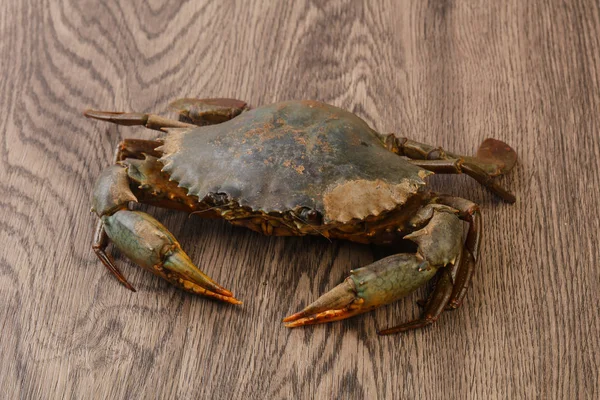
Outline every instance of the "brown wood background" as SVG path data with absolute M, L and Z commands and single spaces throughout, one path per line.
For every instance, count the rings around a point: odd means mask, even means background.
M 2 0 L 0 4 L 0 387 L 1 398 L 220 398 L 543 398 L 600 399 L 599 235 L 600 159 L 600 6 L 596 0 L 550 1 L 431 1 L 347 2 L 152 1 Z M 95 217 L 89 213 L 92 182 L 109 163 L 115 146 L 121 137 L 152 138 L 152 132 L 91 122 L 80 115 L 85 107 L 165 112 L 168 101 L 183 96 L 236 97 L 257 105 L 285 99 L 318 99 L 354 111 L 380 131 L 391 131 L 469 155 L 489 135 L 508 142 L 519 152 L 520 164 L 503 182 L 519 195 L 515 206 L 502 204 L 468 178 L 447 176 L 434 179 L 434 187 L 481 203 L 486 229 L 482 256 L 464 308 L 444 315 L 433 328 L 402 335 L 379 338 L 375 331 L 416 315 L 415 297 L 351 320 L 307 329 L 286 330 L 279 321 L 342 280 L 348 271 L 372 261 L 372 248 L 314 238 L 273 238 L 175 212 L 151 210 L 180 240 L 195 261 L 209 274 L 246 302 L 237 308 L 185 294 L 119 257 L 123 270 L 139 291 L 134 294 L 121 287 L 98 262 L 90 248 Z

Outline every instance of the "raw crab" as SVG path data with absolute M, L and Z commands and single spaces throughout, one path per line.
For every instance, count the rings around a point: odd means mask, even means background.
M 351 272 L 348 278 L 301 311 L 284 319 L 286 326 L 293 327 L 344 319 L 392 302 L 415 290 L 437 275 L 437 283 L 420 318 L 380 332 L 387 334 L 423 327 L 434 322 L 444 310 L 458 307 L 462 302 L 471 279 L 480 244 L 481 222 L 478 206 L 465 199 L 434 193 L 425 189 L 425 178 L 432 173 L 466 173 L 508 202 L 515 202 L 514 196 L 500 187 L 493 178 L 509 171 L 516 163 L 516 153 L 506 144 L 493 139 L 484 141 L 476 157 L 465 157 L 390 134 L 379 134 L 353 113 L 315 101 L 288 101 L 249 110 L 245 102 L 229 99 L 180 99 L 170 105 L 181 115 L 177 121 L 150 114 L 110 112 L 87 110 L 85 116 L 124 125 L 140 125 L 164 132 L 156 141 L 127 139 L 119 144 L 114 165 L 104 170 L 96 183 L 92 208 L 100 219 L 93 249 L 104 265 L 127 287 L 134 290 L 105 251 L 109 240 L 132 261 L 185 290 L 232 304 L 242 303 L 197 268 L 165 227 L 147 213 L 128 210 L 131 201 L 188 211 L 207 218 L 219 218 L 267 235 L 288 236 L 318 235 L 362 243 L 384 244 L 407 240 L 416 243 L 414 252 L 393 255 Z M 470 224 L 465 238 L 462 220 Z

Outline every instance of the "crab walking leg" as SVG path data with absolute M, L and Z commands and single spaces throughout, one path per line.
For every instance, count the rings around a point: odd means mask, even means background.
M 122 284 L 131 291 L 136 292 L 135 288 L 130 284 L 120 270 L 116 266 L 113 257 L 105 251 L 109 243 L 109 239 L 105 231 L 103 221 L 99 220 L 97 224 L 92 247 L 93 251 L 102 263 L 117 279 Z
M 191 128 L 199 126 L 221 123 L 233 118 L 249 108 L 245 102 L 233 99 L 194 99 L 184 98 L 172 102 L 169 106 L 170 109 L 179 113 L 179 120 L 170 119 L 157 115 L 144 113 L 89 110 L 83 111 L 86 117 L 105 121 L 127 126 L 144 126 L 149 129 L 162 131 L 168 128 Z
M 195 125 L 162 117 L 157 115 L 151 114 L 129 112 L 98 111 L 100 110 L 87 110 L 83 112 L 87 118 L 91 118 L 126 126 L 144 126 L 149 129 L 157 130 L 161 131 L 166 128 L 188 128 L 195 127 Z
M 440 275 L 436 284 L 436 289 L 427 303 L 422 317 L 418 319 L 408 322 L 392 328 L 389 328 L 379 331 L 378 334 L 383 335 L 387 335 L 422 328 L 434 323 L 444 311 L 452 293 L 453 287 L 450 268 L 446 268 L 440 272 Z
M 176 100 L 169 104 L 169 109 L 180 114 L 180 121 L 189 122 L 199 126 L 211 125 L 221 123 L 229 120 L 237 116 L 250 108 L 246 102 L 240 100 L 224 98 L 205 99 L 183 98 Z
M 475 264 L 475 259 L 469 250 L 463 250 L 463 257 L 460 263 L 460 267 L 453 281 L 453 291 L 446 307 L 447 310 L 452 310 L 456 309 L 462 305 L 473 276 Z
M 449 174 L 460 174 L 464 173 L 468 175 L 492 192 L 508 203 L 514 203 L 516 199 L 515 195 L 503 188 L 489 175 L 475 163 L 471 163 L 463 159 L 456 159 L 452 160 L 410 160 L 413 164 L 436 173 Z
M 437 173 L 465 173 L 474 179 L 507 202 L 513 203 L 517 200 L 514 195 L 499 185 L 493 178 L 507 173 L 513 168 L 517 160 L 517 154 L 510 146 L 503 142 L 495 139 L 488 138 L 480 145 L 476 157 L 461 156 L 446 151 L 440 147 L 436 147 L 410 140 L 406 138 L 398 138 L 393 134 L 379 136 L 389 150 L 400 155 L 410 158 L 412 163 L 421 167 Z
M 517 154 L 509 145 L 499 140 L 489 138 L 483 141 L 479 148 L 475 157 L 463 156 L 448 152 L 441 148 L 418 142 L 405 138 L 398 138 L 393 134 L 381 135 L 382 140 L 390 151 L 410 158 L 416 160 L 448 160 L 461 159 L 469 163 L 477 165 L 480 168 L 487 174 L 493 177 L 508 173 L 515 166 L 517 159 Z
M 469 223 L 467 236 L 460 260 L 458 272 L 454 280 L 454 288 L 447 308 L 454 309 L 458 308 L 462 303 L 472 280 L 475 264 L 478 258 L 482 232 L 482 218 L 478 205 L 468 200 L 457 197 L 442 195 L 435 199 L 435 202 L 449 206 L 459 211 L 459 218 Z
M 418 244 L 417 253 L 393 255 L 351 272 L 350 276 L 341 284 L 322 296 L 303 310 L 284 319 L 287 327 L 295 327 L 344 319 L 395 301 L 421 287 L 433 277 L 439 269 L 449 264 L 454 264 L 461 251 L 462 241 L 462 225 L 455 213 L 435 209 L 432 216 L 423 228 L 404 237 Z M 451 294 L 451 287 L 435 305 L 443 310 Z

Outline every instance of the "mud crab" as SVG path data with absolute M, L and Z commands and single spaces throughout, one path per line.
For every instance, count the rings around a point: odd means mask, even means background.
M 113 165 L 104 170 L 95 185 L 92 209 L 99 218 L 93 249 L 101 261 L 123 285 L 134 291 L 106 251 L 109 241 L 134 262 L 184 290 L 233 304 L 241 303 L 230 291 L 220 286 L 195 266 L 174 237 L 162 224 L 145 212 L 129 210 L 129 202 L 136 202 L 187 211 L 206 218 L 219 218 L 267 235 L 288 236 L 318 235 L 362 243 L 386 244 L 401 241 L 412 241 L 415 251 L 390 256 L 350 272 L 349 277 L 302 310 L 284 319 L 287 328 L 344 319 L 392 302 L 417 289 L 437 275 L 437 282 L 420 318 L 378 333 L 389 334 L 423 327 L 434 322 L 444 310 L 458 307 L 464 299 L 479 252 L 481 231 L 480 211 L 477 205 L 465 199 L 434 193 L 425 189 L 425 178 L 432 173 L 467 174 L 509 203 L 516 197 L 499 186 L 494 178 L 511 170 L 516 161 L 516 154 L 506 143 L 493 139 L 485 139 L 475 157 L 458 156 L 439 148 L 375 131 L 356 115 L 333 106 L 314 101 L 289 101 L 251 109 L 242 101 L 230 99 L 180 99 L 170 105 L 179 115 L 178 119 L 169 119 L 152 114 L 86 110 L 84 116 L 123 125 L 140 125 L 163 132 L 157 140 L 125 139 L 118 145 Z M 468 222 L 469 227 L 465 235 L 462 221 Z

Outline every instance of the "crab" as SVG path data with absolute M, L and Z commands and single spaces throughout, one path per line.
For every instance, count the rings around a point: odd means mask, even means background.
M 92 210 L 99 218 L 92 250 L 122 284 L 135 292 L 106 250 L 110 241 L 132 261 L 186 291 L 231 304 L 242 304 L 239 300 L 195 266 L 173 235 L 158 221 L 147 213 L 129 209 L 131 201 L 185 211 L 206 218 L 218 218 L 266 235 L 285 236 L 315 235 L 374 245 L 411 243 L 410 251 L 391 255 L 351 272 L 344 281 L 298 312 L 283 319 L 287 328 L 345 319 L 396 301 L 438 277 L 420 318 L 377 332 L 388 335 L 431 325 L 446 310 L 461 306 L 471 281 L 481 242 L 481 215 L 478 205 L 468 200 L 427 190 L 426 179 L 431 173 L 467 174 L 507 202 L 515 202 L 515 196 L 501 187 L 494 178 L 511 170 L 517 161 L 515 150 L 499 140 L 485 139 L 474 157 L 456 155 L 437 147 L 389 134 L 378 133 L 355 114 L 318 101 L 287 101 L 252 109 L 243 101 L 231 99 L 178 99 L 169 106 L 180 114 L 178 119 L 169 119 L 153 114 L 86 110 L 85 116 L 122 125 L 139 125 L 162 132 L 156 140 L 125 139 L 117 147 L 114 164 L 103 171 L 95 184 Z

